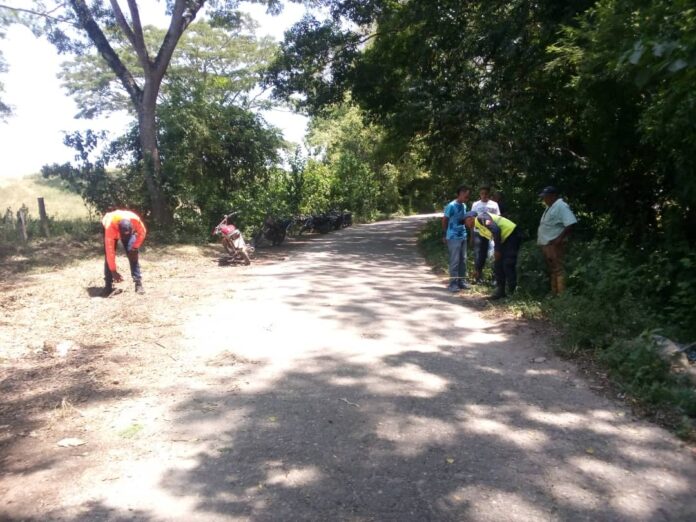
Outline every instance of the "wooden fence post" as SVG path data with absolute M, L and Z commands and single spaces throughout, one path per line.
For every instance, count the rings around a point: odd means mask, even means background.
M 23 207 L 18 210 L 16 214 L 17 218 L 17 228 L 20 241 L 21 239 L 24 243 L 28 241 L 28 237 L 26 227 L 26 212 Z
M 49 223 L 48 217 L 46 211 L 44 198 L 39 196 L 38 200 L 39 214 L 40 215 L 41 229 L 44 236 L 48 238 L 50 236 Z

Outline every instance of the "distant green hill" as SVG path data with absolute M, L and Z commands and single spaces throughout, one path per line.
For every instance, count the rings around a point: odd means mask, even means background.
M 62 181 L 57 179 L 45 180 L 39 174 L 20 178 L 0 179 L 0 215 L 4 215 L 5 210 L 9 207 L 15 212 L 24 204 L 29 208 L 31 217 L 38 217 L 37 197 L 44 197 L 48 215 L 56 220 L 66 219 L 87 218 L 89 213 L 80 196 L 66 189 Z

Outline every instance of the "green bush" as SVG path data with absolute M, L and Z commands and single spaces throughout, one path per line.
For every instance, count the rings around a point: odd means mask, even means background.
M 522 245 L 518 258 L 518 288 L 520 293 L 525 296 L 530 298 L 539 299 L 546 295 L 550 289 L 548 276 L 546 272 L 544 259 L 540 248 L 532 241 L 525 241 Z
M 615 339 L 628 339 L 636 336 L 646 329 L 656 327 L 655 316 L 651 311 L 650 287 L 644 279 L 644 266 L 634 265 L 619 251 L 612 251 L 608 242 L 600 241 L 574 245 L 567 258 L 567 273 L 568 291 L 556 299 L 549 301 L 547 310 L 551 320 L 564 328 L 566 344 L 573 348 L 605 347 Z
M 647 333 L 630 340 L 618 340 L 599 351 L 599 360 L 609 368 L 611 373 L 621 384 L 624 389 L 633 395 L 641 399 L 643 403 L 655 409 L 666 411 L 671 410 L 679 414 L 696 418 L 696 392 L 692 386 L 685 377 L 676 375 L 670 372 L 670 365 L 658 355 L 654 340 Z

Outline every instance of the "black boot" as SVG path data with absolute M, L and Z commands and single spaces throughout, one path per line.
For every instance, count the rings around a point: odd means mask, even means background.
M 101 293 L 101 296 L 106 298 L 107 297 L 111 296 L 111 295 L 114 291 L 112 284 L 106 284 L 104 288 Z
M 144 294 L 145 292 L 141 281 L 136 281 L 135 284 L 135 292 L 138 294 Z

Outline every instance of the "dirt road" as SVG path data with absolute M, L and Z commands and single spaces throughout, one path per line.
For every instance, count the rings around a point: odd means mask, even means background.
M 696 520 L 696 460 L 675 438 L 654 425 L 633 419 L 624 406 L 597 395 L 569 364 L 551 355 L 541 334 L 518 322 L 488 320 L 447 293 L 416 252 L 415 237 L 421 218 L 354 227 L 319 238 L 277 260 L 250 267 L 221 267 L 197 251 L 182 249 L 157 257 L 144 255 L 147 295 L 142 298 L 129 291 L 110 299 L 93 298 L 85 287 L 99 285 L 99 267 L 93 259 L 44 275 L 10 281 L 1 294 L 3 315 L 0 341 L 8 346 L 0 380 L 0 520 L 310 520 L 489 521 L 512 520 Z M 64 357 L 52 353 L 51 341 L 75 342 Z M 69 437 L 85 443 L 76 447 L 59 447 L 56 442 Z

